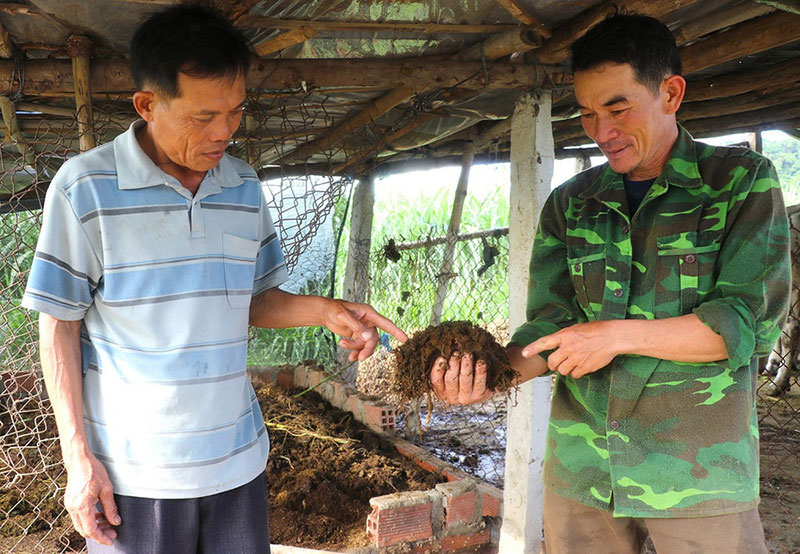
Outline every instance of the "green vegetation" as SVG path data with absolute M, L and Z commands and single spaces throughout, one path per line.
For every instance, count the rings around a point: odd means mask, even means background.
M 405 329 L 421 329 L 429 323 L 443 251 L 442 246 L 400 251 L 399 261 L 394 259 L 388 244 L 443 236 L 447 230 L 457 177 L 457 169 L 448 172 L 439 171 L 399 175 L 377 182 L 370 274 L 372 279 L 369 302 Z M 0 214 L 0 368 L 29 366 L 34 355 L 37 338 L 34 317 L 19 306 L 38 235 L 39 213 Z M 479 324 L 490 324 L 506 309 L 508 285 L 504 269 L 507 265 L 507 237 L 464 242 L 457 244 L 455 266 L 460 273 L 450 281 L 450 292 L 444 307 L 443 319 L 468 319 Z M 279 330 L 252 330 L 247 362 L 256 365 L 278 365 L 312 359 L 329 366 L 335 364 L 336 337 L 319 328 Z M 507 226 L 509 209 L 507 164 L 484 170 L 474 168 L 461 222 L 461 233 Z M 784 134 L 768 133 L 764 141 L 764 152 L 774 163 L 778 171 L 787 205 L 800 204 L 800 141 Z M 335 235 L 345 219 L 336 265 L 336 296 L 341 296 L 348 241 L 349 215 L 347 211 L 347 195 L 336 201 L 334 220 Z M 330 295 L 331 275 L 318 282 L 310 283 L 303 293 Z M 484 265 L 484 254 L 497 250 L 491 265 L 478 276 L 478 269 Z
M 763 147 L 763 153 L 775 164 L 784 194 L 784 199 L 787 206 L 800 203 L 800 140 L 784 134 L 781 138 L 774 140 L 764 140 Z

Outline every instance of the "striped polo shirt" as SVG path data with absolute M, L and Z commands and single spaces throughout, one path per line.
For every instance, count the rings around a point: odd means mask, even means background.
M 161 171 L 141 149 L 133 132 L 145 122 L 139 120 L 112 142 L 66 161 L 55 177 L 46 195 L 41 233 L 22 305 L 62 320 L 81 320 L 84 418 L 91 449 L 107 469 L 117 494 L 150 498 L 194 498 L 222 492 L 249 482 L 265 469 L 269 442 L 256 397 L 245 371 L 250 297 L 283 282 L 288 277 L 280 247 L 256 173 L 246 163 L 227 155 L 204 178 L 194 197 L 177 180 Z

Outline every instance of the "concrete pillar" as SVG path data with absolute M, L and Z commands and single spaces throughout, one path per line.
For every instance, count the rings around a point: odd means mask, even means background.
M 513 330 L 526 321 L 525 310 L 529 277 L 528 270 L 531 250 L 540 212 L 549 193 L 554 165 L 554 146 L 551 123 L 551 92 L 542 92 L 536 98 L 527 94 L 520 98 L 514 111 L 511 129 L 511 171 L 509 257 L 509 280 L 510 290 L 509 327 Z M 538 554 L 542 547 L 542 505 L 543 497 L 542 468 L 550 407 L 551 377 L 539 377 L 520 386 L 520 392 L 509 399 L 503 516 L 499 548 L 502 553 Z
M 369 261 L 373 218 L 375 173 L 358 180 L 353 193 L 353 202 L 351 214 L 350 234 L 343 290 L 343 299 L 354 302 L 365 302 L 369 288 Z M 357 376 L 357 364 L 355 364 L 342 374 L 342 378 L 349 383 L 354 384 Z

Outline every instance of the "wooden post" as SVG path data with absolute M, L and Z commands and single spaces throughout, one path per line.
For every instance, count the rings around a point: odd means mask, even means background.
M 525 309 L 528 291 L 530 254 L 540 212 L 549 193 L 554 164 L 554 146 L 551 125 L 551 93 L 547 91 L 534 98 L 527 94 L 520 98 L 514 110 L 511 131 L 511 176 L 509 242 L 509 329 L 515 329 L 526 321 Z M 522 385 L 518 393 L 509 398 L 503 518 L 498 551 L 527 554 L 540 553 L 542 534 L 542 506 L 543 500 L 542 467 L 545 450 L 545 437 L 548 426 L 551 385 L 551 377 L 539 377 Z
M 354 302 L 362 302 L 366 300 L 369 287 L 369 278 L 371 239 L 374 203 L 374 190 L 376 174 L 372 173 L 368 176 L 359 178 L 353 196 L 353 202 L 351 215 L 349 244 L 345 272 L 343 299 Z M 354 384 L 357 377 L 357 364 L 353 364 L 342 376 L 349 383 Z
M 447 233 L 442 263 L 438 277 L 437 289 L 434 300 L 434 304 L 430 321 L 430 325 L 438 325 L 441 321 L 445 298 L 447 294 L 448 284 L 453 275 L 452 268 L 456 245 L 459 232 L 462 213 L 468 185 L 469 176 L 475 150 L 474 143 L 470 142 L 466 145 L 462 161 L 461 171 L 455 194 L 451 216 Z
M 756 152 L 761 153 L 763 152 L 763 142 L 762 135 L 760 131 L 757 130 L 748 134 L 748 141 L 750 145 L 750 149 Z
M 90 59 L 92 47 L 91 40 L 87 37 L 79 35 L 71 35 L 67 41 L 67 49 L 72 61 L 72 68 L 75 91 L 76 112 L 78 122 L 80 150 L 84 152 L 95 147 L 96 143 L 93 133 L 93 121 L 90 76 Z
M 16 109 L 14 103 L 6 96 L 0 96 L 0 109 L 5 127 L 5 141 L 13 143 L 16 147 L 22 156 L 24 165 L 33 167 L 35 172 L 35 156 L 33 151 L 30 146 L 24 140 L 20 131 L 16 114 Z

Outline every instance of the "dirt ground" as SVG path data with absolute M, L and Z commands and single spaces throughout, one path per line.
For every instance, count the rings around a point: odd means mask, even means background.
M 767 541 L 771 554 L 800 554 L 800 388 L 796 379 L 791 389 L 785 396 L 774 398 L 759 394 L 758 404 L 761 451 L 761 500 L 760 511 Z
M 371 497 L 409 490 L 429 490 L 439 482 L 436 476 L 424 471 L 398 454 L 390 442 L 353 419 L 351 414 L 334 408 L 313 392 L 294 399 L 271 385 L 263 385 L 257 391 L 271 439 L 271 450 L 267 470 L 269 493 L 271 542 L 281 544 L 344 551 L 352 551 L 368 544 L 365 527 Z
M 347 552 L 360 550 L 369 544 L 365 529 L 366 518 L 370 511 L 369 501 L 371 497 L 409 490 L 428 490 L 441 481 L 398 454 L 391 443 L 353 419 L 351 414 L 334 408 L 313 391 L 295 399 L 273 385 L 253 380 L 270 434 L 271 448 L 267 469 L 271 543 Z M 0 536 L 0 553 L 12 551 L 16 554 L 53 553 L 80 551 L 84 541 L 72 530 L 67 516 L 56 519 L 61 510 L 60 498 L 35 498 L 28 489 L 24 506 L 46 506 L 46 511 L 18 507 L 15 514 L 26 526 L 33 520 L 32 529 L 48 528 L 44 521 L 36 521 L 38 514 L 47 520 L 57 519 L 57 527 L 50 531 L 38 531 L 24 536 Z M 19 505 L 14 490 L 0 490 L 0 503 L 9 507 Z
M 435 485 L 435 478 L 398 456 L 391 445 L 353 420 L 349 413 L 332 408 L 313 392 L 295 400 L 271 386 L 256 383 L 261 405 L 268 423 L 272 444 L 268 473 L 270 492 L 271 539 L 276 543 L 349 552 L 361 550 L 367 543 L 364 527 L 370 497 L 402 490 L 427 489 Z M 800 554 L 800 387 L 796 383 L 787 395 L 777 398 L 760 396 L 759 405 L 761 440 L 761 513 L 768 545 L 772 554 Z M 0 552 L 14 551 L 21 554 L 70 552 L 69 547 L 80 548 L 82 542 L 62 518 L 55 530 L 48 533 L 41 531 L 25 537 L 0 537 Z M 466 469 L 496 456 L 482 450 L 462 432 L 448 435 L 445 428 L 454 424 L 444 422 L 438 427 L 434 418 L 430 447 L 442 458 Z M 0 489 L 0 503 L 11 501 L 9 490 Z M 486 418 L 493 411 L 484 408 Z

